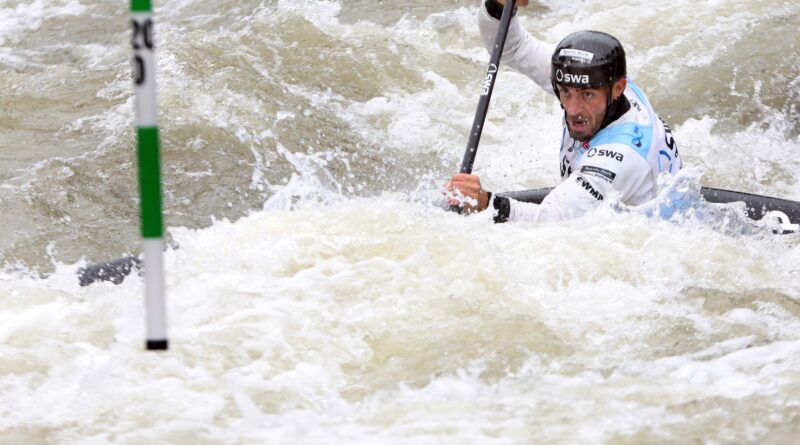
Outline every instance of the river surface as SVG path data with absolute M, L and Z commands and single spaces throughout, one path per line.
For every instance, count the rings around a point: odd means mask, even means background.
M 77 285 L 77 268 L 140 252 L 134 105 L 128 4 L 103 0 L 0 0 L 0 444 L 420 444 L 639 443 L 793 444 L 800 433 L 800 240 L 741 217 L 742 207 L 703 204 L 667 220 L 609 203 L 577 220 L 539 225 L 493 225 L 488 213 L 465 217 L 443 210 L 442 183 L 459 168 L 488 57 L 478 38 L 475 0 L 156 1 L 154 5 L 166 244 L 165 260 L 170 351 L 145 352 L 143 280 L 135 274 L 120 284 Z M 673 129 L 686 171 L 663 188 L 695 191 L 701 185 L 800 200 L 800 1 L 595 1 L 533 0 L 518 16 L 535 37 L 554 43 L 576 29 L 598 29 L 617 35 L 628 52 L 629 71 Z M 520 73 L 501 69 L 474 169 L 486 188 L 499 192 L 556 185 L 562 112 L 556 101 Z

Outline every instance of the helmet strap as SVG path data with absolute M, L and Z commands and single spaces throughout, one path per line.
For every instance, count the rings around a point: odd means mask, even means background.
M 618 119 L 630 109 L 631 105 L 623 93 L 615 100 L 613 97 L 613 83 L 609 88 L 609 92 L 607 100 L 607 106 L 604 119 L 598 131 L 600 131 L 611 123 Z

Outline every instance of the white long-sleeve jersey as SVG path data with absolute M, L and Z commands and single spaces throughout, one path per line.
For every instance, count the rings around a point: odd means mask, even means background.
M 675 173 L 682 167 L 678 148 L 666 123 L 656 114 L 644 93 L 629 77 L 624 96 L 630 104 L 630 109 L 586 141 L 576 141 L 570 137 L 565 120 L 559 159 L 562 182 L 552 190 L 540 204 L 526 203 L 507 198 L 494 197 L 493 206 L 497 214 L 494 221 L 530 221 L 534 222 L 572 218 L 580 216 L 608 197 L 612 192 L 625 204 L 638 205 L 655 198 L 657 191 L 657 176 L 663 172 Z M 550 78 L 551 57 L 554 47 L 537 40 L 524 29 L 517 17 L 512 17 L 502 57 L 503 64 L 519 71 L 529 77 L 547 92 L 554 94 Z M 481 37 L 487 49 L 491 52 L 499 24 L 498 20 L 490 16 L 483 5 L 479 8 L 478 21 Z

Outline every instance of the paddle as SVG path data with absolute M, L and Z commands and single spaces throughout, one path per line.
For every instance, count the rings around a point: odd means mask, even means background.
M 796 233 L 800 231 L 800 202 L 778 198 L 735 191 L 705 187 L 701 187 L 700 191 L 703 199 L 708 203 L 722 203 L 744 202 L 749 219 L 759 220 L 767 216 L 776 217 L 781 224 L 780 234 Z M 545 188 L 497 193 L 499 196 L 507 197 L 519 201 L 540 204 L 553 188 Z
M 506 1 L 503 10 L 490 61 L 482 87 L 480 96 L 468 142 L 461 166 L 460 173 L 471 173 L 481 136 L 484 124 L 496 79 L 505 42 L 507 36 L 513 8 L 516 0 Z
M 515 0 L 510 0 L 505 3 L 490 60 L 482 86 L 476 111 L 460 169 L 460 173 L 471 173 L 476 155 L 493 90 L 499 69 L 500 62 L 510 23 Z M 461 213 L 464 207 L 451 205 L 449 210 Z

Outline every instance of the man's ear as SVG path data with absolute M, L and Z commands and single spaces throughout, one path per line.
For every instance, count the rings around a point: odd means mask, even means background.
M 617 100 L 623 93 L 627 86 L 627 79 L 624 77 L 614 83 L 612 96 L 614 100 Z

